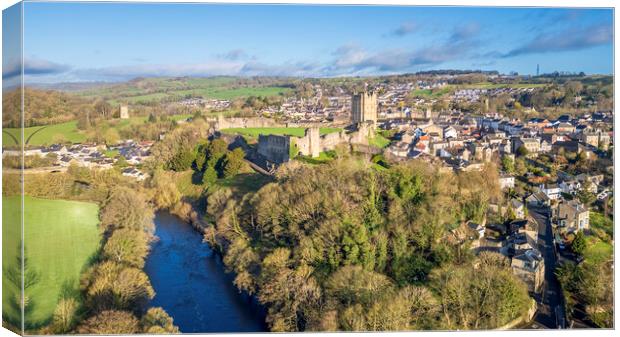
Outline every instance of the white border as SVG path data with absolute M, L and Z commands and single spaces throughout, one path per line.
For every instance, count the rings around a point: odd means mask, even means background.
M 410 6 L 414 5 L 421 6 L 477 6 L 500 7 L 584 7 L 588 8 L 597 7 L 614 8 L 614 113 L 619 91 L 615 77 L 617 60 L 615 49 L 618 41 L 619 29 L 615 22 L 615 13 L 616 1 L 610 0 L 592 0 L 588 1 L 580 0 L 509 0 L 509 2 L 500 2 L 496 0 L 454 0 L 446 1 L 440 0 L 436 1 L 430 0 L 389 0 L 384 1 L 374 0 L 289 0 L 285 1 L 279 0 L 249 0 L 235 1 L 231 0 L 205 1 L 159 0 L 135 0 L 130 2 L 157 3 L 226 3 L 233 4 L 237 3 L 256 4 L 313 4 L 336 5 L 375 5 L 379 6 L 400 5 Z M 422 335 L 445 336 L 456 334 L 463 336 L 522 336 L 526 335 L 547 336 L 554 336 L 559 333 L 564 336 L 583 336 L 595 334 L 599 336 L 611 336 L 616 334 L 614 330 L 520 330 L 516 331 L 438 332 L 392 332 L 372 333 L 373 336 L 418 336 Z M 121 3 L 130 1 L 115 0 L 103 1 L 77 0 L 47 1 L 43 0 L 37 2 L 114 2 Z M 321 333 L 320 336 L 331 336 L 343 335 L 362 336 L 370 333 Z M 17 3 L 15 0 L 4 1 L 0 6 L 3 10 Z M 244 334 L 193 334 L 197 336 L 238 336 Z M 618 294 L 614 294 L 615 309 L 618 309 Z M 617 130 L 620 122 L 614 117 L 614 130 Z M 614 260 L 618 262 L 618 252 L 614 245 Z M 619 183 L 615 178 L 614 171 L 614 188 L 617 192 Z M 617 146 L 614 150 L 614 159 L 618 156 L 619 151 Z M 618 272 L 616 267 L 614 278 L 616 285 L 618 278 Z M 614 231 L 618 233 L 618 224 L 614 220 Z M 615 311 L 615 326 L 618 327 L 618 316 Z M 5 329 L 1 329 L 3 335 L 10 332 Z M 618 200 L 614 199 L 614 210 L 617 206 Z M 302 335 L 320 335 L 312 333 L 305 333 Z M 300 335 L 287 333 L 282 335 Z M 251 334 L 253 335 L 269 335 L 265 334 Z M 2 90 L 0 85 L 0 95 Z M 2 48 L 0 44 L 0 53 Z

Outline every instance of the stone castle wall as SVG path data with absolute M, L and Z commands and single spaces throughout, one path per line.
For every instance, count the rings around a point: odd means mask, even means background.
M 273 119 L 261 117 L 223 117 L 219 115 L 216 120 L 215 129 L 218 130 L 230 128 L 248 128 L 271 127 L 285 127 L 285 125 L 275 122 Z
M 287 136 L 273 135 L 259 135 L 258 141 L 257 152 L 262 156 L 269 162 L 277 164 L 281 164 L 289 161 L 290 155 L 291 137 Z
M 318 157 L 321 152 L 333 150 L 339 145 L 343 144 L 354 145 L 368 145 L 368 139 L 374 132 L 374 124 L 361 123 L 357 125 L 357 130 L 352 132 L 347 133 L 344 130 L 336 133 L 332 133 L 324 135 L 320 135 L 319 128 L 315 127 L 306 129 L 305 136 L 303 137 L 293 137 L 297 146 L 299 153 L 302 155 L 314 157 Z

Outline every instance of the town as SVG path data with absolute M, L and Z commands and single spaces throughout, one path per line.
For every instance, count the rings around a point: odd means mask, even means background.
M 565 330 L 611 335 L 615 328 L 615 65 L 615 4 L 511 6 L 371 5 L 179 2 L 21 1 L 2 10 L 2 327 L 19 335 L 110 335 L 288 333 L 457 332 Z
M 592 322 L 579 301 L 557 277 L 563 266 L 581 263 L 592 254 L 604 264 L 612 263 L 608 254 L 613 244 L 613 230 L 608 226 L 613 212 L 613 115 L 611 111 L 594 109 L 596 102 L 574 98 L 589 111 L 581 113 L 556 113 L 557 117 L 531 116 L 540 114 L 532 107 L 519 107 L 518 99 L 538 93 L 542 86 L 519 83 L 523 78 L 485 73 L 485 80 L 498 82 L 492 89 L 480 89 L 471 84 L 461 89 L 453 84 L 461 75 L 424 76 L 424 81 L 365 82 L 344 86 L 322 83 L 302 82 L 294 92 L 262 103 L 258 106 L 246 105 L 243 113 L 229 113 L 239 101 L 196 98 L 181 98 L 163 103 L 168 111 L 175 111 L 178 115 L 145 116 L 142 105 L 125 103 L 118 106 L 110 125 L 129 123 L 135 127 L 152 126 L 155 131 L 150 138 L 122 129 L 113 133 L 130 134 L 134 138 L 106 137 L 103 141 L 67 142 L 24 146 L 24 174 L 59 174 L 76 167 L 97 171 L 113 170 L 139 184 L 154 185 L 154 163 L 162 161 L 160 145 L 177 132 L 185 130 L 198 139 L 223 141 L 229 151 L 241 148 L 245 164 L 259 176 L 275 177 L 281 168 L 297 163 L 311 166 L 332 161 L 344 153 L 369 160 L 380 169 L 410 162 L 424 163 L 438 172 L 458 175 L 475 172 L 487 174 L 501 190 L 502 197 L 491 200 L 482 216 L 468 220 L 451 229 L 447 238 L 477 255 L 492 252 L 505 257 L 513 274 L 525 284 L 532 302 L 525 315 L 507 323 L 503 328 L 579 328 L 592 326 Z M 20 150 L 4 146 L 3 161 L 5 169 L 17 169 Z M 517 106 L 523 118 L 508 110 L 489 107 L 500 98 L 513 108 Z M 217 175 L 208 182 L 204 171 L 202 184 L 213 183 Z M 203 128 L 206 133 L 199 137 L 195 127 Z M 193 165 L 201 169 L 197 157 Z M 224 170 L 214 163 L 212 169 Z

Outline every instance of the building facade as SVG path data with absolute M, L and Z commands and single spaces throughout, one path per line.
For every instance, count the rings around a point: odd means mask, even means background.
M 589 229 L 589 209 L 577 200 L 572 200 L 560 203 L 557 209 L 557 220 L 558 226 L 566 228 L 569 232 L 575 232 L 580 230 Z

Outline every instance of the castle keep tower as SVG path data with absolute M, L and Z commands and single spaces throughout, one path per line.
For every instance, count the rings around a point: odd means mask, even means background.
M 377 122 L 377 97 L 375 92 L 371 91 L 366 91 L 362 93 L 355 93 L 352 97 L 352 123 L 356 124 L 368 121 Z

